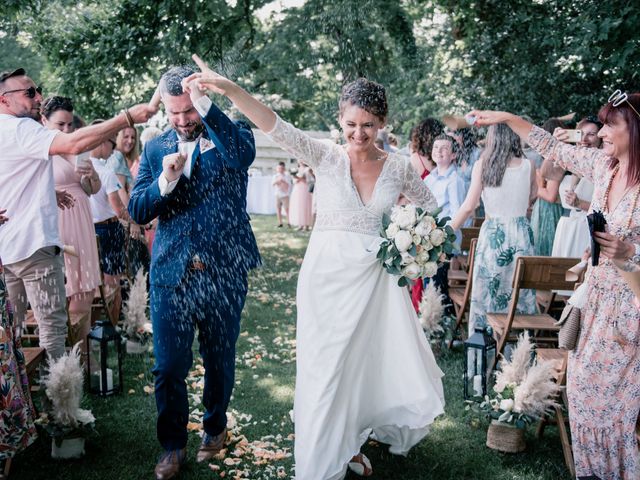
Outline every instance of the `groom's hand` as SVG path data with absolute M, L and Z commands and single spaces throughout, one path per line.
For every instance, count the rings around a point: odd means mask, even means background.
M 164 156 L 163 161 L 163 174 L 166 180 L 170 182 L 177 180 L 181 175 L 183 171 L 185 164 L 186 159 L 185 156 L 179 153 L 175 153 L 168 155 Z

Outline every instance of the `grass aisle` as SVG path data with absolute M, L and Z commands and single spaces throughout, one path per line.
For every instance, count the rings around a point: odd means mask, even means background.
M 202 384 L 202 368 L 196 363 L 188 380 L 192 413 L 189 426 L 191 431 L 188 448 L 188 462 L 179 478 L 184 480 L 214 478 L 262 480 L 293 477 L 293 425 L 288 414 L 292 410 L 295 372 L 295 292 L 298 270 L 303 258 L 309 234 L 275 228 L 275 218 L 256 216 L 252 222 L 266 266 L 252 274 L 247 301 L 243 316 L 236 363 L 236 385 L 230 409 L 230 423 L 233 427 L 232 443 L 227 450 L 225 457 L 210 463 L 195 464 L 195 455 L 200 440 L 199 431 L 202 412 L 199 400 Z M 375 472 L 372 479 L 401 480 L 443 479 L 496 480 L 545 480 L 568 479 L 556 428 L 548 428 L 542 441 L 536 440 L 531 427 L 527 436 L 527 452 L 516 455 L 499 454 L 485 447 L 486 425 L 465 415 L 462 397 L 462 353 L 454 352 L 440 357 L 438 361 L 445 374 L 446 414 L 437 420 L 430 435 L 404 458 L 390 455 L 383 446 L 372 444 L 365 445 L 365 452 L 371 458 Z M 10 478 L 29 480 L 145 479 L 153 477 L 153 470 L 160 448 L 155 438 L 155 403 L 152 391 L 153 379 L 150 371 L 153 359 L 148 356 L 129 356 L 125 357 L 125 394 L 108 400 L 88 396 L 85 406 L 92 409 L 97 419 L 96 427 L 99 433 L 88 440 L 86 456 L 81 460 L 59 462 L 50 459 L 50 440 L 44 435 L 14 460 Z M 348 479 L 361 478 L 351 474 Z

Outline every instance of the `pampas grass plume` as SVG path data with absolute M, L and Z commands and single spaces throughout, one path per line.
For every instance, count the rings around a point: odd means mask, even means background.
M 147 308 L 148 302 L 147 281 L 147 277 L 142 268 L 140 268 L 137 273 L 131 287 L 128 301 L 123 308 L 124 318 L 124 326 L 125 330 L 129 336 L 135 336 L 136 332 L 144 328 L 145 323 L 147 323 Z
M 443 300 L 445 297 L 435 285 L 433 281 L 429 282 L 424 290 L 419 306 L 420 316 L 419 316 L 421 324 L 428 336 L 443 331 L 441 323 L 444 314 L 445 308 L 443 304 Z
M 59 358 L 55 360 L 50 359 L 49 368 L 49 373 L 43 381 L 47 397 L 51 400 L 53 408 L 53 420 L 60 425 L 78 427 L 78 413 L 83 391 L 84 374 L 80 359 L 80 342 L 74 346 L 70 352 L 66 353 Z
M 508 384 L 519 384 L 525 376 L 531 360 L 531 354 L 533 346 L 530 340 L 529 333 L 526 331 L 519 336 L 516 348 L 513 351 L 512 356 L 510 361 L 503 357 L 501 364 L 501 370 L 496 372 L 496 381 L 494 390 L 501 393 Z
M 553 380 L 555 372 L 553 362 L 548 362 L 535 363 L 527 372 L 525 377 L 515 390 L 514 395 L 514 412 L 522 412 L 535 418 L 539 418 L 543 416 L 548 409 L 558 405 L 555 399 L 560 390 L 560 386 Z

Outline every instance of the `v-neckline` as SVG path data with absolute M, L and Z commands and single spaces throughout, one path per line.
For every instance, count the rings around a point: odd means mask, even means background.
M 618 208 L 623 202 L 627 195 L 636 188 L 640 188 L 640 186 L 634 187 L 628 187 L 626 188 L 616 204 L 613 209 L 609 208 L 609 205 L 605 204 L 603 205 L 603 209 L 606 209 L 608 215 L 612 216 Z M 610 189 L 614 179 L 614 178 L 610 177 L 608 183 Z M 609 203 L 610 196 L 609 198 L 606 198 L 607 203 Z
M 388 152 L 384 161 L 382 169 L 377 177 L 368 202 L 366 203 L 363 201 L 359 191 L 358 190 L 353 179 L 351 169 L 351 160 L 345 147 L 342 150 L 347 161 L 347 169 L 349 181 L 352 189 L 359 203 L 362 207 L 367 208 L 372 205 L 376 195 L 378 188 L 378 184 L 381 178 L 384 174 L 387 167 L 387 163 L 389 162 L 389 156 Z

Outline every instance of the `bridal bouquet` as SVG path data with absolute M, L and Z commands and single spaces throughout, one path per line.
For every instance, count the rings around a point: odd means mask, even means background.
M 446 224 L 450 217 L 438 218 L 441 209 L 437 209 L 433 212 L 429 213 L 420 208 L 413 205 L 394 206 L 390 215 L 383 214 L 381 235 L 384 239 L 379 248 L 377 257 L 389 274 L 401 276 L 398 281 L 398 286 L 406 286 L 418 278 L 430 278 L 436 275 L 439 265 L 448 260 L 453 252 L 456 237 L 451 227 Z

